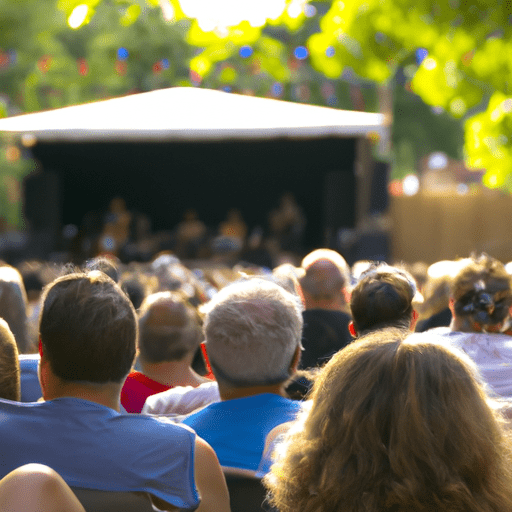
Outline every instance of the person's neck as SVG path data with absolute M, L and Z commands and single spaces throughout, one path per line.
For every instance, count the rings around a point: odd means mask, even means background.
M 222 401 L 248 397 L 261 394 L 275 394 L 283 397 L 288 398 L 284 387 L 284 383 L 273 385 L 265 385 L 242 387 L 232 387 L 221 382 L 218 382 L 219 392 Z
M 471 327 L 471 323 L 466 319 L 462 318 L 458 318 L 452 315 L 452 319 L 450 325 L 450 330 L 452 331 L 463 332 L 473 332 L 472 328 Z
M 305 298 L 305 310 L 316 309 L 321 309 L 325 310 L 336 311 L 347 312 L 348 308 L 346 304 L 338 300 L 320 299 L 318 300 Z
M 209 380 L 200 376 L 191 368 L 189 360 L 171 361 L 159 363 L 150 363 L 146 362 L 141 359 L 140 362 L 142 373 L 151 379 L 164 385 L 172 387 L 179 386 L 189 386 L 196 387 Z
M 486 326 L 484 331 L 484 326 L 476 322 L 470 318 L 463 317 L 461 318 L 453 317 L 450 326 L 451 331 L 455 331 L 469 333 L 473 332 L 477 333 L 482 332 L 493 332 L 500 333 L 501 324 L 497 324 L 493 326 Z
M 45 389 L 43 394 L 45 401 L 66 397 L 79 398 L 105 406 L 120 412 L 120 393 L 123 383 L 101 383 L 103 384 L 64 381 L 60 380 L 58 383 Z

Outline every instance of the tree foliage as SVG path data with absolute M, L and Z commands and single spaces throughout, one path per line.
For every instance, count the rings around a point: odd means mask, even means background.
M 294 37 L 298 35 L 307 48 L 309 60 L 313 69 L 334 83 L 340 78 L 355 76 L 379 84 L 394 83 L 403 70 L 405 77 L 404 86 L 437 111 L 446 112 L 455 118 L 463 120 L 465 125 L 465 151 L 467 162 L 472 167 L 487 170 L 483 181 L 490 188 L 505 187 L 512 191 L 512 154 L 509 149 L 512 105 L 511 77 L 512 69 L 512 2 L 505 0 L 334 0 L 330 2 L 311 2 L 318 7 L 319 15 L 309 18 L 303 13 L 296 17 L 293 26 L 287 25 L 288 33 L 271 34 L 281 41 L 298 42 Z M 237 44 L 228 33 L 216 34 L 216 41 L 210 40 L 203 34 L 197 40 L 191 37 L 190 42 L 207 49 L 195 59 L 209 61 L 203 67 L 209 74 L 212 60 L 208 45 Z M 281 65 L 263 67 L 276 80 L 287 80 L 292 85 L 297 78 L 292 65 L 289 75 Z M 267 27 L 286 26 L 290 20 L 279 18 L 271 21 Z M 242 25 L 236 28 L 243 32 Z
M 407 66 L 410 77 L 409 87 L 429 105 L 445 110 L 455 117 L 465 119 L 465 150 L 468 164 L 473 167 L 487 170 L 483 181 L 490 188 L 505 187 L 511 190 L 512 154 L 509 149 L 511 131 L 512 93 L 510 83 L 512 68 L 512 3 L 505 0 L 422 0 L 413 2 L 404 0 L 380 0 L 345 1 L 335 0 L 321 22 L 321 31 L 309 39 L 313 65 L 326 74 L 340 73 L 348 66 L 361 76 L 379 82 L 386 82 L 393 78 L 400 67 Z
M 409 144 L 417 158 L 430 149 L 442 149 L 456 157 L 460 132 L 457 122 L 450 123 L 447 114 L 465 122 L 465 150 L 469 164 L 486 170 L 485 183 L 490 187 L 512 186 L 509 180 L 512 156 L 508 150 L 510 123 L 509 76 L 512 70 L 510 2 L 503 0 L 345 0 L 316 1 L 298 0 L 245 0 L 231 3 L 232 10 L 222 12 L 220 6 L 230 0 L 52 0 L 0 0 L 0 88 L 9 100 L 11 111 L 36 111 L 134 92 L 178 85 L 201 86 L 343 108 L 379 109 L 374 84 L 398 84 L 396 96 L 394 141 L 397 147 Z M 261 9 L 251 18 L 240 15 L 241 7 L 253 4 Z M 439 124 L 452 134 L 440 137 L 435 128 Z M 418 97 L 437 111 L 439 116 L 416 101 Z M 422 111 L 422 125 L 413 114 Z M 412 104 L 413 116 L 404 113 Z

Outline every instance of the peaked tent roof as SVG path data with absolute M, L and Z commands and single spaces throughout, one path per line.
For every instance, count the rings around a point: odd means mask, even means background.
M 34 135 L 36 140 L 52 142 L 93 141 L 142 141 L 249 139 L 264 139 L 280 137 L 299 138 L 334 136 L 357 136 L 375 133 L 384 137 L 386 129 L 383 114 L 349 111 L 229 93 L 215 90 L 185 87 L 175 87 L 41 112 L 0 119 L 0 132 L 11 132 Z

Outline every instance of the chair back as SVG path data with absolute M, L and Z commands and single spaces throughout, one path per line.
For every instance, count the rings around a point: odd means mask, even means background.
M 274 512 L 274 509 L 266 503 L 266 498 L 267 492 L 260 478 L 243 471 L 238 472 L 232 468 L 223 468 L 230 497 L 231 512 Z
M 73 491 L 84 508 L 88 512 L 154 512 L 148 493 L 138 492 L 125 492 L 97 490 L 72 487 Z

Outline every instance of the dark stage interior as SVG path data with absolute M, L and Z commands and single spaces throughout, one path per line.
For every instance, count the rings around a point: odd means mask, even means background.
M 195 208 L 204 222 L 213 228 L 224 219 L 227 211 L 233 207 L 239 208 L 249 227 L 265 226 L 268 213 L 277 206 L 283 192 L 293 192 L 307 219 L 304 244 L 309 247 L 325 244 L 325 229 L 354 228 L 356 221 L 356 181 L 355 174 L 356 138 L 332 137 L 317 139 L 227 140 L 215 142 L 154 142 L 38 143 L 33 149 L 34 156 L 41 162 L 44 173 L 53 172 L 57 177 L 54 185 L 47 185 L 47 193 L 42 195 L 27 180 L 26 215 L 31 225 L 49 227 L 59 218 L 61 225 L 72 223 L 80 225 L 86 213 L 93 210 L 105 210 L 113 196 L 124 197 L 129 209 L 146 214 L 151 218 L 153 230 L 172 229 L 181 219 L 186 208 Z M 45 180 L 44 175 L 33 178 L 34 182 Z

